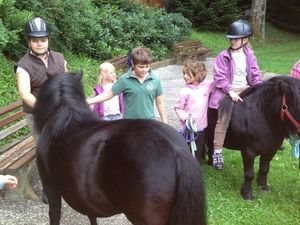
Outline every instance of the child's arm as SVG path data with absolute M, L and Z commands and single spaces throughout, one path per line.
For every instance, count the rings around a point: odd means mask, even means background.
M 89 105 L 105 101 L 111 99 L 113 96 L 114 98 L 114 95 L 112 91 L 113 90 L 107 90 L 102 93 L 94 97 L 87 99 L 86 100 Z
M 186 101 L 186 96 L 184 92 L 184 90 L 181 90 L 180 94 L 174 106 L 174 110 L 176 114 L 180 120 L 180 121 L 185 122 L 189 114 L 185 111 L 185 107 L 187 100 Z
M 162 122 L 167 123 L 168 123 L 166 111 L 165 106 L 162 95 L 158 96 L 155 99 L 156 105 L 161 118 Z
M 24 102 L 31 107 L 34 108 L 36 101 L 36 97 L 31 93 L 31 89 L 30 76 L 25 70 L 19 70 L 21 71 L 17 72 L 17 82 L 19 95 Z

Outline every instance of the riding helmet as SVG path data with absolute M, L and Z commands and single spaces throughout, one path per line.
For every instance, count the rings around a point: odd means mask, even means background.
M 233 22 L 229 27 L 226 37 L 230 39 L 237 38 L 241 38 L 248 37 L 252 36 L 253 32 L 252 26 L 251 25 L 248 21 L 244 20 L 240 20 Z
M 36 17 L 29 21 L 25 24 L 25 33 L 27 37 L 45 37 L 50 35 L 50 30 L 46 23 L 42 18 L 38 17 Z

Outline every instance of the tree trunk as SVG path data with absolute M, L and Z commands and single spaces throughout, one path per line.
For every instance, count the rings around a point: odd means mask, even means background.
M 259 40 L 263 41 L 265 38 L 265 24 L 266 6 L 267 0 L 252 0 L 251 9 L 251 13 L 250 17 L 253 28 L 254 36 L 258 38 Z

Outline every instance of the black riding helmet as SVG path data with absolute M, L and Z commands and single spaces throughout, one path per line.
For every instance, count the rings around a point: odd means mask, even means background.
M 28 37 L 45 37 L 50 35 L 50 30 L 46 23 L 42 18 L 38 17 L 36 17 L 29 21 L 25 24 L 25 35 Z
M 252 36 L 253 32 L 252 26 L 251 25 L 248 21 L 244 20 L 239 20 L 234 22 L 229 26 L 229 28 L 226 37 L 230 39 L 239 38 L 249 37 Z

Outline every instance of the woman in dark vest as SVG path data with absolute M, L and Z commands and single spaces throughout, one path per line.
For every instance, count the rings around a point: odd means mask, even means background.
M 36 17 L 26 23 L 25 28 L 25 33 L 29 46 L 28 52 L 19 60 L 15 66 L 15 70 L 17 78 L 18 90 L 20 96 L 23 102 L 23 109 L 26 113 L 26 119 L 28 126 L 30 129 L 36 143 L 39 135 L 34 127 L 32 114 L 38 92 L 40 87 L 48 78 L 48 76 L 54 76 L 59 73 L 67 72 L 66 63 L 63 55 L 59 53 L 49 49 L 50 34 L 50 30 L 47 24 L 42 18 Z
M 29 48 L 28 52 L 18 61 L 14 68 L 16 73 L 18 89 L 19 94 L 23 102 L 23 111 L 26 112 L 26 121 L 34 139 L 36 144 L 40 135 L 35 128 L 33 117 L 33 110 L 39 90 L 42 84 L 47 80 L 49 76 L 54 76 L 59 73 L 67 72 L 66 62 L 62 54 L 49 49 L 50 34 L 50 30 L 47 24 L 42 18 L 36 17 L 26 23 L 25 28 L 25 34 L 28 42 Z M 43 193 L 42 199 L 44 203 L 48 203 L 47 196 Z

